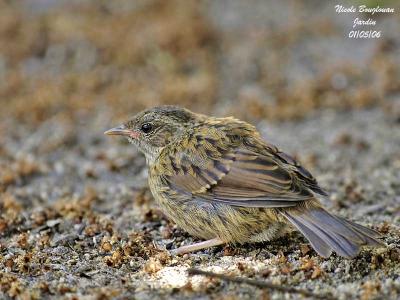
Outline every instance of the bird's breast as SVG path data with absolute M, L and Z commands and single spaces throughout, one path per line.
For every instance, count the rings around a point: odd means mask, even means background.
M 181 194 L 176 191 L 171 189 L 160 177 L 154 176 L 150 176 L 149 181 L 150 188 L 153 195 L 160 207 L 167 217 L 171 219 L 180 227 L 194 236 L 206 239 L 210 239 L 218 237 L 226 242 L 241 243 L 250 241 L 271 240 L 277 231 L 276 223 L 278 220 L 274 211 L 270 209 L 235 207 L 229 205 L 198 199 L 194 195 Z

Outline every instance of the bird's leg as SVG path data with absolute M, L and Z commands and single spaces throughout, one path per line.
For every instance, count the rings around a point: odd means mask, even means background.
M 173 255 L 180 255 L 199 250 L 204 249 L 211 247 L 220 245 L 226 243 L 224 242 L 218 238 L 214 238 L 206 241 L 204 241 L 189 245 L 180 247 L 169 252 Z

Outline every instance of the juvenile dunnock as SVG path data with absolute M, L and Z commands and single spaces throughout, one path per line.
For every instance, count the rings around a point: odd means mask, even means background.
M 173 250 L 175 254 L 181 254 L 227 243 L 237 243 L 269 241 L 286 233 L 288 228 L 295 227 L 306 237 L 319 255 L 327 257 L 334 251 L 339 255 L 350 258 L 356 256 L 362 245 L 381 246 L 378 233 L 370 229 L 329 213 L 321 206 L 318 197 L 327 195 L 319 186 L 315 178 L 292 157 L 282 152 L 276 147 L 263 140 L 254 126 L 233 118 L 216 118 L 194 113 L 186 109 L 172 106 L 161 106 L 141 112 L 123 125 L 106 131 L 107 135 L 124 135 L 144 153 L 149 169 L 149 185 L 153 195 L 165 214 L 181 227 L 192 235 L 207 240 Z

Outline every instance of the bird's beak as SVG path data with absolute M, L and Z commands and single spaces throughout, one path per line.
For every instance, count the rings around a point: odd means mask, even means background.
M 116 135 L 129 136 L 133 138 L 137 138 L 138 137 L 138 133 L 134 131 L 127 129 L 126 129 L 124 125 L 122 125 L 108 130 L 103 133 L 106 135 Z

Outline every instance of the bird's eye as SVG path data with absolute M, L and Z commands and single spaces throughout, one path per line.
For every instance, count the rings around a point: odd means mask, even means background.
M 141 131 L 145 133 L 149 133 L 153 128 L 153 126 L 149 123 L 144 123 L 141 127 Z

